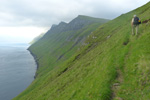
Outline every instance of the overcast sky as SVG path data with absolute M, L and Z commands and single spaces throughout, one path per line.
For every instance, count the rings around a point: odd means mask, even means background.
M 0 0 L 0 42 L 7 40 L 8 42 L 8 40 L 16 42 L 30 42 L 33 38 L 41 33 L 45 32 L 50 28 L 52 24 L 57 24 L 61 21 L 63 21 L 68 22 L 79 15 L 85 15 L 94 17 L 112 19 L 124 13 L 126 13 L 143 5 L 147 3 L 150 0 Z M 9 38 L 5 38 L 9 36 Z

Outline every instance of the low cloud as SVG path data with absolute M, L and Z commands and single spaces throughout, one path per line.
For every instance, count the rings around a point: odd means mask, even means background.
M 28 26 L 45 27 L 49 27 L 53 24 L 57 24 L 61 21 L 69 22 L 71 20 L 75 17 L 79 15 L 85 15 L 102 18 L 112 19 L 118 16 L 123 13 L 125 13 L 138 7 L 148 2 L 149 0 L 104 0 L 106 1 L 98 0 L 1 0 L 0 3 L 0 27 L 9 27 Z

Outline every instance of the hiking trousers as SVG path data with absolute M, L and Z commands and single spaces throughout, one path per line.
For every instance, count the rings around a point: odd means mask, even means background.
M 132 35 L 134 35 L 135 33 L 136 30 L 136 36 L 138 33 L 138 31 L 139 25 L 133 25 L 132 28 Z

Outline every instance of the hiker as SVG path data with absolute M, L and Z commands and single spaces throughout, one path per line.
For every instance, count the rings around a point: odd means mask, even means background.
M 135 15 L 134 15 L 131 22 L 132 30 L 132 35 L 134 35 L 135 28 L 136 30 L 136 36 L 138 33 L 139 24 L 141 24 L 141 22 L 137 16 Z

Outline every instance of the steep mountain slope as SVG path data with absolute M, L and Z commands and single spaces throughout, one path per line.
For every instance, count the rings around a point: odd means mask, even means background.
M 86 39 L 84 43 L 85 45 L 81 46 L 79 50 L 74 54 L 74 52 L 71 58 L 64 62 L 62 59 L 62 63 L 49 72 L 41 76 L 39 75 L 35 80 L 30 86 L 30 87 L 17 97 L 16 96 L 15 100 L 149 100 L 150 96 L 150 88 L 149 90 L 150 82 L 150 66 L 150 33 L 149 28 L 150 30 L 150 24 L 141 24 L 139 30 L 138 36 L 131 36 L 131 27 L 130 23 L 133 15 L 135 14 L 139 16 L 142 21 L 150 18 L 149 12 L 150 10 L 150 2 L 145 5 L 137 9 L 126 14 L 124 14 L 113 20 L 107 23 L 102 25 L 89 35 Z M 36 56 L 41 57 L 45 52 Z M 34 46 L 35 50 L 30 50 L 36 52 L 36 48 Z M 39 64 L 43 62 L 39 62 Z
M 34 54 L 32 55 L 36 55 L 36 59 L 39 64 L 40 67 L 37 72 L 37 75 L 41 75 L 44 73 L 48 72 L 56 66 L 66 60 L 74 54 L 75 52 L 83 42 L 86 36 L 88 35 L 94 30 L 102 24 L 108 21 L 109 20 L 104 19 L 94 18 L 86 16 L 80 15 L 78 17 L 74 19 L 70 22 L 68 24 L 64 22 L 59 23 L 59 25 L 53 25 L 51 29 L 37 42 L 30 47 L 29 50 Z

